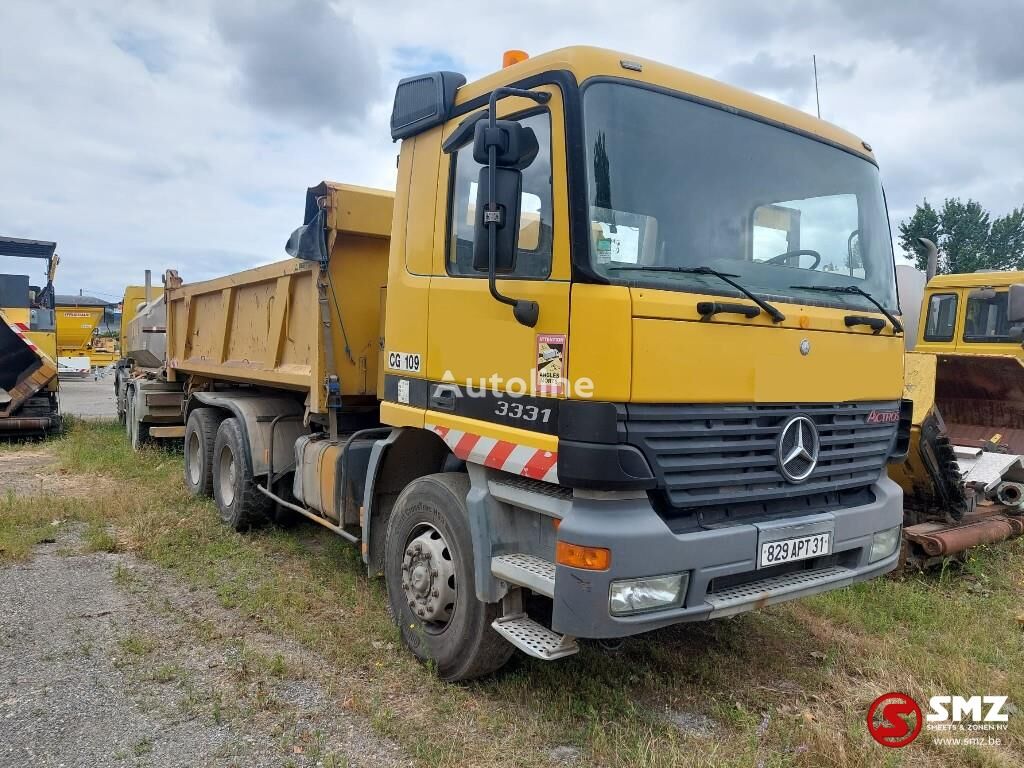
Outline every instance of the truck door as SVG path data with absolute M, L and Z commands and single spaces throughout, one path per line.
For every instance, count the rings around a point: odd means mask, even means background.
M 522 215 L 515 266 L 511 274 L 499 276 L 498 289 L 510 297 L 537 301 L 540 309 L 537 327 L 525 327 L 514 318 L 510 306 L 497 302 L 489 293 L 486 273 L 474 270 L 472 261 L 477 180 L 480 168 L 473 158 L 472 131 L 464 144 L 442 156 L 439 175 L 433 271 L 429 295 L 427 377 L 432 382 L 449 382 L 487 392 L 476 398 L 462 397 L 458 403 L 428 401 L 428 423 L 437 411 L 553 435 L 556 419 L 549 397 L 564 397 L 566 386 L 555 380 L 568 377 L 569 354 L 568 339 L 570 282 L 569 237 L 563 107 L 559 89 L 542 86 L 552 97 L 543 107 L 524 99 L 507 98 L 498 102 L 498 117 L 517 120 L 535 131 L 540 149 L 534 161 L 523 171 Z M 536 396 L 514 401 L 494 396 L 499 392 L 521 393 L 525 390 Z M 445 140 L 471 115 L 461 115 L 444 127 Z M 485 428 L 461 425 L 485 433 Z

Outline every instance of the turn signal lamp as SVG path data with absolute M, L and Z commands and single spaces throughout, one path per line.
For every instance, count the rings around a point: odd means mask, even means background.
M 530 57 L 525 51 L 513 49 L 504 52 L 502 59 L 502 68 L 506 68 L 526 60 Z
M 558 540 L 556 548 L 556 563 L 580 569 L 599 571 L 609 570 L 611 557 L 610 550 L 605 548 L 581 546 Z

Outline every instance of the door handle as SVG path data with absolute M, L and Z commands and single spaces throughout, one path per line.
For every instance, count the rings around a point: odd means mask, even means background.
M 433 410 L 454 411 L 457 395 L 455 387 L 440 385 L 434 387 L 430 396 L 430 408 Z

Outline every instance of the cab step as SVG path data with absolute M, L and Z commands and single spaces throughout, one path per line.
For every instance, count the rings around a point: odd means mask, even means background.
M 577 653 L 580 649 L 574 638 L 558 634 L 534 620 L 524 613 L 520 613 L 501 617 L 492 622 L 492 627 L 515 647 L 528 655 L 542 660 L 551 661 Z
M 555 564 L 538 556 L 528 554 L 515 553 L 494 556 L 491 561 L 491 571 L 494 576 L 511 584 L 528 588 L 533 592 L 548 597 L 553 597 L 555 585 Z

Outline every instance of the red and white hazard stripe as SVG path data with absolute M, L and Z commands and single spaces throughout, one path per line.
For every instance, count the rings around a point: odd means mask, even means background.
M 40 352 L 39 348 L 25 335 L 31 329 L 26 325 L 19 322 L 7 322 L 8 326 L 13 330 L 18 337 L 22 339 L 27 346 L 34 352 Z
M 542 450 L 507 441 L 500 440 L 442 426 L 426 424 L 426 428 L 433 431 L 441 437 L 457 457 L 464 460 L 534 479 L 553 483 L 557 483 L 557 452 Z

